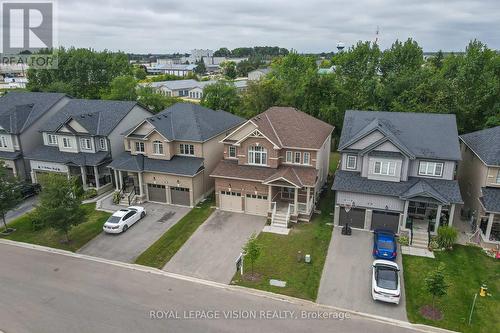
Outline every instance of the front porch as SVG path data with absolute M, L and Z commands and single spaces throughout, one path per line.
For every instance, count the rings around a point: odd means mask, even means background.
M 429 232 L 433 235 L 435 235 L 439 226 L 443 226 L 450 225 L 451 227 L 454 218 L 455 204 L 446 204 L 434 201 L 430 198 L 419 198 L 421 199 L 405 200 L 404 216 L 403 220 L 405 223 L 402 229 L 425 233 Z
M 312 215 L 315 201 L 315 188 L 307 187 L 292 187 L 285 185 L 274 185 L 268 184 L 269 196 L 268 194 L 269 210 L 268 215 L 271 219 L 271 226 L 288 228 L 291 222 L 296 222 L 300 221 L 309 222 Z

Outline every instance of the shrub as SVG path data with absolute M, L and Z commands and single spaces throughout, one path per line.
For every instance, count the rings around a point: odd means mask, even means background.
M 448 226 L 443 226 L 438 228 L 438 233 L 436 241 L 441 248 L 445 248 L 447 249 L 452 248 L 453 244 L 456 242 L 458 235 L 457 231 L 455 228 Z
M 115 191 L 113 194 L 112 200 L 114 204 L 119 204 L 120 200 L 121 200 L 121 196 L 119 191 Z
M 96 197 L 97 195 L 98 194 L 96 189 L 88 189 L 83 193 L 82 198 L 84 200 L 90 199 Z
M 400 236 L 399 238 L 398 236 L 398 241 L 400 245 L 404 246 L 408 246 L 409 244 L 409 240 L 408 236 Z

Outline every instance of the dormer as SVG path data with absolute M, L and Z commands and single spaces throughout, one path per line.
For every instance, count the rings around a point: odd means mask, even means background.
M 155 127 L 154 123 L 151 119 L 147 119 L 131 130 L 126 135 L 124 139 L 125 149 L 127 151 L 134 155 L 141 154 L 153 159 L 157 159 L 170 160 L 175 154 L 172 142 L 159 132 L 159 130 Z

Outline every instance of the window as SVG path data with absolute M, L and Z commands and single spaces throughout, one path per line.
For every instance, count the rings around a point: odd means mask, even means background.
M 303 163 L 307 165 L 311 164 L 310 163 L 310 153 L 308 152 L 304 152 L 303 157 Z
M 180 144 L 180 154 L 185 155 L 194 155 L 194 145 L 190 144 Z
M 5 148 L 9 147 L 7 146 L 6 137 L 4 136 L 0 136 L 0 147 Z
M 92 148 L 91 144 L 91 140 L 88 138 L 81 138 L 80 141 L 80 146 L 82 150 L 91 150 Z
M 496 179 L 496 183 L 499 184 L 500 184 L 500 168 L 497 173 Z
M 58 142 L 57 137 L 56 135 L 52 134 L 48 134 L 47 137 L 49 146 L 50 145 L 57 145 Z
M 419 165 L 419 175 L 434 176 L 438 177 L 442 176 L 443 168 L 443 163 L 425 161 L 421 161 Z
M 72 148 L 72 146 L 70 138 L 64 137 L 63 140 L 63 147 L 66 148 Z
M 347 158 L 346 168 L 349 169 L 356 169 L 357 160 L 357 156 L 353 155 L 348 155 Z
M 395 174 L 396 163 L 393 161 L 376 161 L 374 167 L 374 174 L 383 175 L 394 176 Z
M 301 153 L 299 152 L 295 152 L 294 155 L 294 163 L 296 163 L 300 164 L 301 162 Z
M 233 146 L 229 146 L 229 157 L 232 158 L 236 158 L 236 147 Z
M 292 153 L 291 151 L 287 151 L 286 154 L 286 162 L 288 163 L 292 163 Z
M 136 152 L 144 152 L 144 142 L 135 142 L 135 148 Z
M 267 165 L 267 150 L 261 146 L 250 146 L 248 150 L 248 164 L 263 165 Z
M 103 151 L 107 150 L 107 145 L 106 138 L 100 138 L 99 141 L 99 146 L 100 150 L 104 150 Z
M 159 141 L 153 141 L 153 154 L 158 155 L 163 155 L 163 144 Z

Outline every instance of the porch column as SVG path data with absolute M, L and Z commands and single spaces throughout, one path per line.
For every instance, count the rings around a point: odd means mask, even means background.
M 449 214 L 449 219 L 448 224 L 449 222 L 449 226 L 452 226 L 454 217 L 455 209 L 455 204 L 451 204 Z
M 80 167 L 81 171 L 82 185 L 84 190 L 88 189 L 87 188 L 87 181 L 86 168 L 83 166 Z
M 92 167 L 94 168 L 94 175 L 96 186 L 97 191 L 100 187 L 99 178 L 98 167 L 96 166 Z
M 117 191 L 121 190 L 120 189 L 120 183 L 118 175 L 118 171 L 114 169 L 113 170 L 113 171 L 115 179 L 115 186 Z
M 268 209 L 271 210 L 272 210 L 272 186 L 270 185 L 268 185 Z
M 139 194 L 142 199 L 143 193 L 143 176 L 142 172 L 140 172 L 138 173 L 139 189 Z
M 339 225 L 339 221 L 340 209 L 342 209 L 339 205 L 335 205 L 334 210 L 334 226 L 338 226 Z
M 440 220 L 442 208 L 442 205 L 438 205 L 436 216 L 436 221 L 434 229 L 435 234 L 436 233 L 438 229 L 440 224 Z
M 306 210 L 308 214 L 309 212 L 310 196 L 310 187 L 307 187 L 306 192 L 307 190 L 306 194 L 307 198 L 306 196 Z
M 404 205 L 403 218 L 402 225 L 401 227 L 405 229 L 406 229 L 406 223 L 408 216 L 408 214 L 409 200 L 406 200 Z
M 122 172 L 121 170 L 117 171 L 119 172 L 119 181 L 120 191 L 123 187 L 123 179 Z
M 298 209 L 298 190 L 300 189 L 296 188 L 295 187 L 294 203 L 294 215 L 297 215 Z
M 488 241 L 490 240 L 491 231 L 494 218 L 494 214 L 493 213 L 489 213 L 488 223 L 487 225 L 486 232 L 485 236 L 487 242 Z

